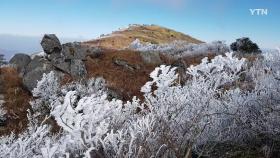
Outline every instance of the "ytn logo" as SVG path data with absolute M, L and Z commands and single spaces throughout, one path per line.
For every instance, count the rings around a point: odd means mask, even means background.
M 257 16 L 264 15 L 268 15 L 268 9 L 249 9 L 251 13 L 252 16 L 257 15 Z

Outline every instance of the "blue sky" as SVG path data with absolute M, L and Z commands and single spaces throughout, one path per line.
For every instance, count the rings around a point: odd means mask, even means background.
M 280 0 L 0 0 L 0 34 L 8 34 L 34 36 L 40 36 L 45 33 L 56 33 L 59 37 L 74 38 L 84 38 L 89 39 L 94 38 L 104 33 L 108 33 L 121 27 L 127 26 L 129 24 L 155 24 L 171 28 L 190 35 L 206 42 L 216 40 L 225 40 L 229 43 L 238 37 L 248 36 L 262 47 L 273 48 L 280 45 Z M 268 16 L 252 16 L 249 9 L 255 9 L 260 8 L 268 9 Z

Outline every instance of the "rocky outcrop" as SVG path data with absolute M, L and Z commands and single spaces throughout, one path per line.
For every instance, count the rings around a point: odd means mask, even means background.
M 26 65 L 18 66 L 26 69 L 23 78 L 23 82 L 29 91 L 31 91 L 36 87 L 37 81 L 41 79 L 44 73 L 49 73 L 50 71 L 54 71 L 60 75 L 65 74 L 69 75 L 75 79 L 80 79 L 85 77 L 87 73 L 86 68 L 84 61 L 86 60 L 87 56 L 94 57 L 98 57 L 101 55 L 101 51 L 99 49 L 90 47 L 79 42 L 75 42 L 71 43 L 61 44 L 58 38 L 53 34 L 46 34 L 43 38 L 41 42 L 42 47 L 46 55 L 44 56 L 36 56 Z
M 45 53 L 47 54 L 60 53 L 60 52 L 62 49 L 62 48 L 61 44 L 59 40 L 56 36 L 55 34 L 48 34 L 44 35 L 44 36 L 41 42 L 41 45 Z
M 13 65 L 22 76 L 25 73 L 25 69 L 27 66 L 31 61 L 31 59 L 29 55 L 25 54 L 15 54 L 11 59 L 9 62 L 9 64 Z
M 38 81 L 41 80 L 42 77 L 44 73 L 48 73 L 53 70 L 54 70 L 54 68 L 50 62 L 45 59 L 41 57 L 35 57 L 28 65 L 26 68 L 26 72 L 23 77 L 23 83 L 26 88 L 30 91 L 32 91 L 36 86 Z

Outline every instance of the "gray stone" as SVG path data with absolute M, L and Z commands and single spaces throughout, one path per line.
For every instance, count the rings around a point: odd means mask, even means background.
M 70 72 L 71 69 L 70 64 L 71 64 L 71 60 L 64 60 L 66 59 L 62 56 L 56 56 L 55 58 L 51 58 L 50 62 L 53 66 L 62 71 L 66 73 L 70 74 L 71 70 Z
M 72 61 L 71 59 L 70 70 L 70 74 L 75 78 L 81 78 L 85 77 L 87 73 L 86 68 L 86 67 L 83 61 L 78 59 L 73 59 Z
M 54 67 L 47 61 L 42 59 L 40 60 L 39 58 L 35 58 L 35 59 L 31 61 L 27 67 L 29 67 L 28 68 L 25 75 L 23 77 L 23 83 L 26 88 L 31 92 L 37 85 L 37 83 L 42 77 L 44 73 L 48 73 L 53 70 L 54 70 Z
M 99 48 L 93 47 L 91 47 L 87 45 L 83 45 L 82 43 L 78 42 L 74 42 L 72 43 L 67 43 L 62 45 L 62 56 L 67 60 L 79 59 L 80 60 L 86 60 L 86 57 L 89 56 L 93 58 L 97 58 L 98 57 L 102 54 Z
M 107 88 L 106 93 L 107 91 L 107 99 L 111 101 L 112 100 L 114 99 L 123 100 L 124 98 L 122 94 L 116 90 L 111 88 Z
M 44 36 L 41 42 L 41 45 L 43 49 L 46 54 L 59 53 L 61 52 L 62 48 L 61 44 L 59 40 L 56 36 L 55 34 L 48 34 L 44 35 Z
M 162 63 L 162 61 L 160 57 L 160 54 L 157 52 L 140 52 L 140 55 L 143 61 L 144 62 L 148 64 L 157 64 Z
M 113 63 L 119 66 L 121 66 L 131 71 L 137 70 L 140 69 L 140 66 L 135 64 L 136 65 L 130 64 L 125 60 L 116 58 L 114 60 L 113 58 Z
M 33 71 L 34 69 L 41 68 L 44 66 L 44 63 L 49 63 L 49 60 L 48 62 L 45 58 L 38 56 L 37 56 L 33 59 L 32 59 L 26 67 L 26 73 Z
M 15 66 L 15 67 L 20 74 L 24 74 L 25 73 L 25 69 L 27 66 L 31 61 L 31 59 L 29 55 L 25 54 L 16 54 L 16 56 L 15 54 L 9 62 L 11 65 Z
M 81 43 L 77 42 L 73 42 L 75 43 L 67 43 L 62 45 L 62 54 L 66 60 L 71 60 L 76 59 L 85 60 L 86 58 L 87 53 L 87 49 L 86 46 L 82 46 Z

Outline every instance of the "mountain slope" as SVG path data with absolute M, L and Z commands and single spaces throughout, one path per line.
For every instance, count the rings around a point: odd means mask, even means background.
M 103 48 L 114 49 L 120 49 L 127 48 L 130 44 L 132 42 L 136 39 L 138 39 L 142 42 L 150 42 L 148 43 L 156 44 L 169 43 L 173 41 L 178 40 L 186 41 L 190 43 L 194 43 L 196 44 L 201 43 L 203 42 L 190 36 L 167 28 L 155 25 L 130 25 L 128 28 L 116 31 L 108 35 L 102 35 L 100 38 L 92 40 L 85 42 L 85 43 L 90 45 L 93 46 L 98 46 Z

